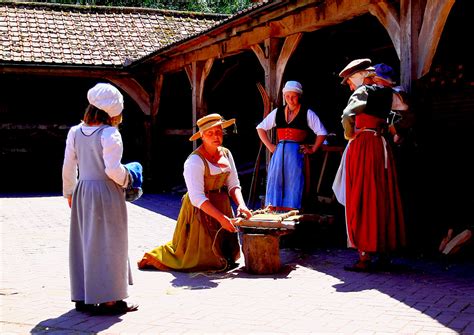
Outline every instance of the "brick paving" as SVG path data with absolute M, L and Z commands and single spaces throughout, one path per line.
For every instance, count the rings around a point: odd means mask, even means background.
M 353 273 L 344 271 L 342 266 L 354 260 L 355 252 L 347 249 L 329 248 L 315 248 L 311 251 L 286 248 L 280 250 L 285 270 L 275 275 L 258 276 L 245 273 L 243 256 L 239 262 L 239 267 L 228 273 L 211 275 L 137 270 L 136 262 L 144 252 L 171 239 L 180 202 L 179 195 L 144 195 L 137 203 L 128 204 L 130 245 L 129 252 L 135 283 L 130 289 L 130 301 L 139 303 L 139 311 L 120 316 L 90 316 L 75 311 L 69 297 L 69 278 L 68 269 L 69 209 L 65 199 L 57 195 L 23 196 L 1 196 L 0 201 L 1 241 L 0 334 L 197 334 L 297 334 L 301 333 L 376 334 L 474 334 L 474 260 L 448 263 L 437 260 L 400 258 L 398 262 L 406 267 L 405 271 L 393 273 Z

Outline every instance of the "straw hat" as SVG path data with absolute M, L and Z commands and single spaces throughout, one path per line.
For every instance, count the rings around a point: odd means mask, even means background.
M 235 118 L 228 120 L 223 119 L 221 115 L 216 113 L 212 114 L 210 114 L 203 117 L 198 120 L 196 125 L 200 129 L 190 137 L 189 140 L 192 141 L 196 140 L 201 137 L 201 132 L 203 132 L 212 127 L 216 126 L 221 125 L 223 129 L 228 127 L 235 123 Z
M 347 80 L 350 77 L 356 73 L 362 71 L 367 70 L 371 70 L 369 69 L 368 69 L 371 64 L 372 63 L 370 59 L 366 58 L 362 59 L 357 59 L 350 62 L 339 74 L 339 76 L 343 78 L 341 84 L 345 84 Z

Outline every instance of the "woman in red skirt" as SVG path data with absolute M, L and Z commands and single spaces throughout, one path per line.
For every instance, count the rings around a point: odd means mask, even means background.
M 333 187 L 339 201 L 345 205 L 346 223 L 349 247 L 357 249 L 359 253 L 359 260 L 353 265 L 344 268 L 348 271 L 368 271 L 374 269 L 370 255 L 378 254 L 381 259 L 386 259 L 387 255 L 405 245 L 405 232 L 403 214 L 397 180 L 395 164 L 390 146 L 384 137 L 387 133 L 387 118 L 391 110 L 393 92 L 391 88 L 374 85 L 365 85 L 364 81 L 370 70 L 371 61 L 367 59 L 359 59 L 350 63 L 340 74 L 353 92 L 346 107 L 343 112 L 342 121 L 345 139 L 349 140 Z

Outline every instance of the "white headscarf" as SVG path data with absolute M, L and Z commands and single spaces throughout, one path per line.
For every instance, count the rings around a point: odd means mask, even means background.
M 87 96 L 89 103 L 102 110 L 106 112 L 110 117 L 114 117 L 120 115 L 123 110 L 124 104 L 124 100 L 122 95 L 119 90 L 112 85 L 107 83 L 98 83 L 92 88 L 88 91 Z
M 302 85 L 297 81 L 287 81 L 282 91 L 284 95 L 287 92 L 295 92 L 301 95 L 303 94 L 303 92 Z

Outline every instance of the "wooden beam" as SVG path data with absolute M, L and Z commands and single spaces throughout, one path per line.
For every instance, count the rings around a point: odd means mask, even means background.
M 150 58 L 145 62 L 152 62 L 157 63 L 174 55 L 184 52 L 193 51 L 216 44 L 216 41 L 220 41 L 227 40 L 231 37 L 239 36 L 243 33 L 253 29 L 257 26 L 264 25 L 268 25 L 265 23 L 277 20 L 293 11 L 301 10 L 310 6 L 319 5 L 322 0 L 301 0 L 288 2 L 279 0 L 270 2 L 264 6 L 251 11 L 247 14 L 238 18 L 233 19 L 229 22 L 225 24 L 219 25 L 206 33 L 206 35 L 202 35 L 177 45 L 171 48 L 165 53 L 160 53 Z
M 200 104 L 198 98 L 200 90 L 198 86 L 201 82 L 200 77 L 202 73 L 202 62 L 193 62 L 191 65 L 191 76 L 192 98 L 192 126 L 193 131 L 197 131 L 196 124 L 199 117 L 201 113 L 200 108 Z M 193 149 L 196 149 L 196 144 L 194 141 L 193 145 Z
M 163 83 L 164 76 L 162 74 L 158 74 L 155 79 L 154 89 L 153 96 L 153 102 L 151 108 L 151 115 L 154 121 L 159 110 L 159 107 L 161 99 L 161 94 Z
M 0 64 L 0 74 L 21 74 L 45 76 L 66 77 L 93 78 L 101 78 L 113 76 L 114 77 L 126 77 L 130 75 L 130 73 L 121 69 L 104 69 L 88 67 L 69 67 L 36 65 L 22 65 Z
M 369 12 L 378 19 L 380 23 L 384 26 L 391 39 L 399 59 L 401 58 L 400 52 L 400 21 L 399 14 L 397 10 L 394 6 L 389 3 L 385 1 L 381 1 L 370 5 L 369 8 Z
M 418 0 L 400 0 L 400 25 L 401 29 L 400 36 L 400 57 L 401 63 L 400 70 L 401 84 L 406 92 L 411 92 L 413 79 L 416 78 L 418 63 L 417 64 L 418 56 L 418 33 L 422 18 L 420 5 Z
M 214 60 L 213 58 L 209 58 L 204 63 L 203 61 L 197 62 L 192 62 L 191 66 L 186 66 L 185 69 L 189 79 L 191 77 L 192 95 L 192 126 L 195 131 L 194 127 L 198 119 L 206 114 L 206 103 L 203 96 L 205 81 L 209 74 L 213 64 Z M 193 144 L 193 148 L 196 149 L 196 140 Z
M 295 14 L 285 16 L 280 20 L 275 20 L 271 22 L 272 32 L 272 36 L 284 37 L 299 32 L 311 32 L 328 26 L 332 26 L 358 16 L 368 13 L 370 4 L 374 1 L 366 0 L 353 0 L 347 1 L 331 0 L 317 3 L 313 6 L 297 12 Z
M 212 57 L 204 62 L 193 62 L 190 66 L 186 66 L 185 70 L 191 85 L 192 89 L 193 109 L 193 114 L 195 114 L 193 121 L 194 126 L 198 118 L 204 116 L 205 112 L 205 103 L 203 95 L 204 90 L 205 82 L 209 74 L 213 64 L 214 60 Z
M 186 65 L 184 68 L 186 74 L 189 81 L 191 88 L 192 86 L 193 81 L 192 76 L 192 65 Z
M 285 17 L 282 12 L 283 17 L 277 20 L 270 21 L 271 16 L 264 16 L 254 20 L 252 25 L 248 25 L 247 31 L 241 31 L 237 34 L 233 34 L 231 29 L 221 34 L 212 39 L 207 39 L 188 50 L 184 48 L 177 48 L 163 54 L 170 59 L 159 62 L 159 70 L 164 73 L 176 71 L 195 61 L 200 61 L 212 58 L 219 58 L 224 57 L 250 49 L 255 45 L 262 43 L 269 38 L 286 37 L 296 33 L 314 31 L 325 27 L 334 25 L 369 12 L 369 6 L 374 1 L 368 0 L 355 0 L 349 1 L 329 0 L 324 2 L 307 1 L 306 7 L 311 2 L 311 6 L 294 13 Z
M 143 123 L 145 141 L 142 149 L 144 154 L 145 160 L 143 163 L 145 171 L 146 171 L 145 175 L 146 181 L 150 181 L 154 179 L 154 174 L 155 170 L 152 163 L 153 162 L 152 158 L 153 154 L 153 138 L 154 120 L 150 117 L 146 117 Z
M 203 100 L 203 95 L 205 84 L 205 82 L 211 70 L 212 66 L 214 62 L 214 58 L 210 58 L 205 61 L 202 71 L 202 74 L 200 80 L 201 80 L 200 87 L 199 95 L 199 99 L 201 102 L 202 103 L 204 99 Z
M 151 110 L 150 97 L 148 93 L 135 79 L 131 78 L 106 77 L 105 79 L 109 80 L 128 94 L 138 105 L 142 111 L 146 115 L 151 115 Z
M 280 57 L 281 45 L 280 39 L 274 38 L 270 38 L 264 41 L 264 48 L 257 44 L 251 47 L 258 59 L 264 70 L 265 80 L 265 98 L 267 98 L 271 110 L 278 104 L 279 93 L 278 95 L 279 88 L 279 84 L 277 84 L 277 62 Z M 271 152 L 266 149 L 266 163 L 267 169 L 271 156 Z M 272 131 L 267 132 L 270 141 L 272 141 Z
M 282 80 L 285 69 L 288 61 L 296 49 L 303 35 L 302 33 L 299 33 L 288 36 L 285 40 L 277 61 L 276 70 L 276 77 L 275 82 L 277 97 L 277 101 L 280 101 L 281 90 L 280 89 L 282 85 Z
M 255 45 L 250 46 L 251 49 L 254 53 L 259 61 L 260 64 L 264 70 L 265 74 L 268 70 L 268 64 L 267 57 L 261 46 L 259 44 L 255 44 Z
M 266 40 L 265 41 L 265 51 L 267 58 L 267 62 L 265 74 L 265 88 L 269 95 L 272 107 L 278 105 L 278 90 L 279 88 L 276 81 L 277 67 L 277 62 L 280 54 L 281 46 L 281 40 L 276 38 L 271 38 Z
M 419 48 L 418 63 L 419 65 L 416 78 L 418 79 L 425 75 L 430 69 L 441 35 L 449 14 L 456 0 L 428 0 L 425 9 L 420 33 L 418 41 Z

